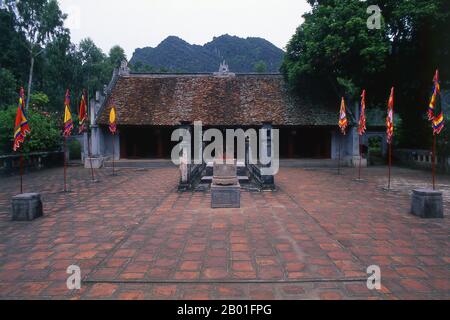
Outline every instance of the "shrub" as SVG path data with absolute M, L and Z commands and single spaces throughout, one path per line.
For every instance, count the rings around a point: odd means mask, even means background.
M 31 133 L 26 139 L 22 146 L 23 153 L 49 151 L 54 151 L 60 148 L 62 139 L 61 136 L 61 131 L 56 124 L 55 120 L 50 114 L 30 109 L 27 114 L 29 125 L 31 129 Z M 4 110 L 0 111 L 0 154 L 9 154 L 13 153 L 12 149 L 14 138 L 13 140 L 15 118 L 17 110 L 17 106 L 12 106 Z
M 72 140 L 68 146 L 69 154 L 70 155 L 70 159 L 78 160 L 81 159 L 81 145 L 79 141 L 77 140 Z

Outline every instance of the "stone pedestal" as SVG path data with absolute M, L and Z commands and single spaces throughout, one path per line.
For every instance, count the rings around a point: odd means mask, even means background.
M 415 215 L 422 218 L 443 218 L 443 203 L 442 192 L 428 189 L 417 189 L 413 191 L 412 200 L 411 213 Z
M 211 187 L 212 200 L 211 203 L 211 208 L 240 208 L 240 184 L 238 184 L 225 186 L 212 184 Z
M 360 161 L 360 156 L 351 156 L 353 157 L 348 157 L 344 158 L 343 163 L 344 163 L 351 167 L 359 167 Z M 368 163 L 367 159 L 363 158 L 361 160 L 361 167 L 365 168 L 368 167 Z
M 236 162 L 233 164 L 224 164 L 214 163 L 213 182 L 212 180 L 211 191 L 212 196 L 211 201 L 211 208 L 240 208 L 240 185 L 238 181 L 237 174 L 237 169 Z
M 12 197 L 12 221 L 31 221 L 42 216 L 43 214 L 43 208 L 41 199 L 40 194 L 36 193 L 28 193 L 26 194 L 22 194 Z
M 98 169 L 102 168 L 104 159 L 102 157 L 98 157 L 92 158 L 86 157 L 84 163 L 84 165 L 86 169 L 90 169 L 91 167 L 91 162 L 92 164 L 92 168 L 94 169 Z

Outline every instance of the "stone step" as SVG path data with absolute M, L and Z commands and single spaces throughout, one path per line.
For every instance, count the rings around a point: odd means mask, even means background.
M 286 167 L 307 168 L 336 168 L 338 165 L 338 160 L 326 159 L 281 159 L 280 162 L 280 167 Z M 344 166 L 344 162 L 342 159 L 341 165 Z
M 122 160 L 114 162 L 114 166 L 117 168 L 129 169 L 142 168 L 156 168 L 175 167 L 175 165 L 169 160 L 152 160 L 148 161 L 142 160 L 143 161 L 137 160 Z M 107 168 L 112 168 L 113 166 L 113 162 L 111 161 L 105 161 L 104 163 L 104 167 Z
M 213 179 L 213 176 L 203 176 L 201 180 L 203 182 L 207 182 L 211 183 Z M 239 176 L 238 174 L 238 178 L 239 182 L 247 182 L 249 181 L 249 177 L 247 176 Z
M 247 169 L 244 162 L 237 162 L 237 174 L 240 176 L 245 176 L 247 173 Z M 205 175 L 208 176 L 212 176 L 213 174 L 213 164 L 212 162 L 208 162 L 205 169 Z

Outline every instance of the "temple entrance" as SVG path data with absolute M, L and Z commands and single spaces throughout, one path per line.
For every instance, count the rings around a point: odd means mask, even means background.
M 331 129 L 326 127 L 321 128 L 313 127 L 281 127 L 280 130 L 280 158 L 285 159 L 299 159 L 303 158 L 318 159 L 331 159 Z
M 120 128 L 120 155 L 121 159 L 170 159 L 172 149 L 178 142 L 171 142 L 171 136 L 176 127 L 152 127 L 126 126 Z M 320 128 L 314 127 L 280 127 L 280 159 L 300 159 L 304 158 L 313 159 L 331 159 L 331 128 L 325 127 Z M 223 132 L 225 138 L 225 128 L 220 128 Z M 203 131 L 209 128 L 204 126 Z M 249 128 L 242 128 L 246 130 Z
M 120 127 L 120 155 L 121 159 L 170 159 L 172 147 L 177 143 L 171 141 L 171 135 L 174 127 L 133 127 Z

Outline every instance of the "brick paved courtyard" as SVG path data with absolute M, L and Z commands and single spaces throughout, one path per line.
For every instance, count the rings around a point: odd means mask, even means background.
M 242 209 L 210 209 L 210 195 L 206 193 L 180 193 L 176 191 L 178 172 L 176 168 L 159 168 L 143 170 L 121 170 L 118 176 L 112 177 L 107 169 L 98 171 L 100 183 L 90 183 L 88 170 L 72 167 L 70 171 L 71 194 L 61 193 L 62 169 L 54 169 L 33 173 L 25 177 L 26 191 L 41 192 L 44 202 L 45 217 L 30 223 L 10 222 L 10 199 L 18 188 L 18 177 L 0 178 L 0 299 L 54 299 L 365 299 L 450 299 L 450 254 L 449 249 L 450 177 L 439 177 L 440 189 L 444 190 L 445 220 L 423 220 L 409 214 L 411 188 L 428 186 L 430 176 L 427 172 L 395 168 L 392 193 L 381 190 L 386 183 L 386 169 L 382 167 L 364 170 L 365 183 L 354 182 L 354 169 L 345 169 L 342 177 L 329 169 L 282 168 L 277 178 L 278 191 L 273 193 L 242 193 Z M 81 291 L 68 291 L 66 287 L 66 268 L 70 265 L 80 265 L 83 279 Z M 380 265 L 382 274 L 382 290 L 371 291 L 366 288 L 366 268 L 370 265 Z

